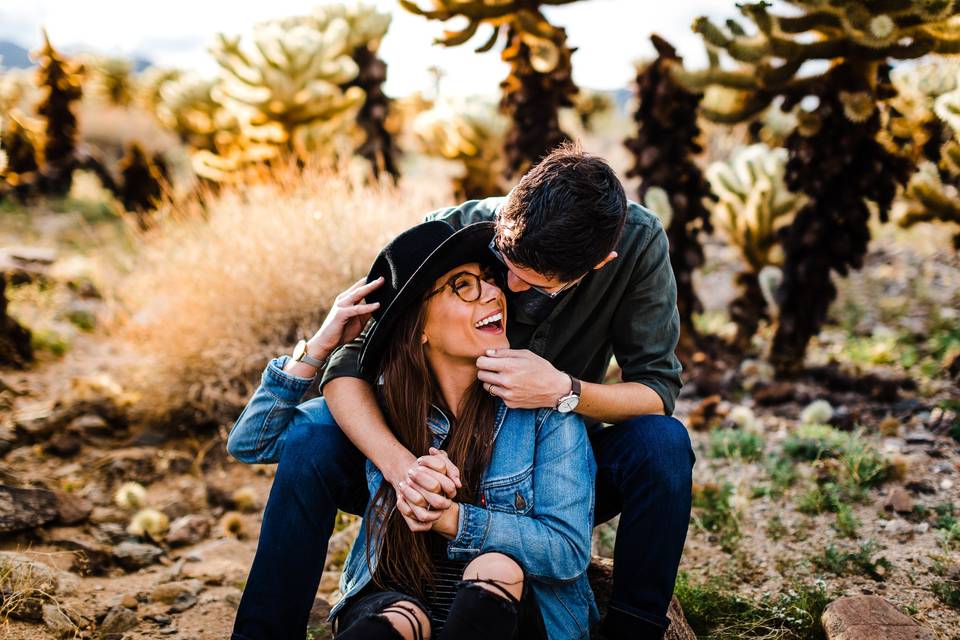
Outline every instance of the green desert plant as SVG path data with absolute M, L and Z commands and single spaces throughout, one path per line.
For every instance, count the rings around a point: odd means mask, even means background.
M 710 453 L 711 457 L 734 458 L 746 461 L 758 460 L 761 456 L 763 451 L 763 438 L 758 434 L 735 428 L 717 429 L 710 432 Z
M 732 483 L 726 482 L 722 484 L 710 483 L 694 486 L 692 505 L 694 509 L 692 517 L 693 522 L 702 530 L 716 535 L 722 549 L 729 553 L 734 550 L 742 534 L 740 523 L 740 515 L 736 505 L 736 496 L 735 489 Z
M 766 592 L 756 599 L 745 598 L 729 588 L 729 584 L 736 582 L 727 576 L 713 575 L 700 582 L 694 582 L 686 571 L 681 571 L 678 576 L 674 592 L 682 606 L 687 620 L 698 637 L 719 640 L 730 638 L 743 638 L 789 640 L 822 640 L 825 636 L 820 622 L 821 614 L 832 599 L 822 579 L 812 583 L 790 582 L 775 595 Z
M 892 563 L 882 555 L 877 555 L 878 547 L 877 543 L 871 539 L 860 544 L 856 551 L 845 551 L 832 544 L 827 545 L 822 553 L 811 558 L 814 566 L 821 571 L 827 571 L 839 576 L 847 575 L 853 573 L 870 577 L 875 580 L 882 581 L 888 576 L 893 567 Z

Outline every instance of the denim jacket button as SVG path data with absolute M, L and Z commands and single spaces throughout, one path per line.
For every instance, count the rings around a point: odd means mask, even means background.
M 515 508 L 522 511 L 526 506 L 525 500 L 518 490 L 515 495 Z

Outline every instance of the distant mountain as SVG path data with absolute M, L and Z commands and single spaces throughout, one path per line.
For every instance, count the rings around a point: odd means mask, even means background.
M 0 40 L 0 66 L 7 68 L 28 68 L 34 65 L 30 59 L 28 50 L 17 44 L 9 41 Z
M 29 56 L 29 51 L 18 44 L 8 41 L 0 40 L 0 66 L 7 68 L 28 68 L 35 65 Z M 135 72 L 139 73 L 153 65 L 151 60 L 138 56 L 131 58 Z M 62 50 L 69 55 L 77 55 L 83 53 L 96 53 L 88 47 L 77 45 L 67 45 Z

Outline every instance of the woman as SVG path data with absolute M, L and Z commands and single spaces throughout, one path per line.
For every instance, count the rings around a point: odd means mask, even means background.
M 376 384 L 382 408 L 398 440 L 433 469 L 450 469 L 450 478 L 459 480 L 454 499 L 426 532 L 417 520 L 419 495 L 412 485 L 401 484 L 399 495 L 371 463 L 366 464 L 370 499 L 358 536 L 346 560 L 340 586 L 343 597 L 330 612 L 338 638 L 587 638 L 597 613 L 585 572 L 589 560 L 593 513 L 593 455 L 581 420 L 573 415 L 550 410 L 513 410 L 483 391 L 477 379 L 476 359 L 492 348 L 506 347 L 506 301 L 487 265 L 493 225 L 475 224 L 456 232 L 444 222 L 428 222 L 399 235 L 378 256 L 364 285 L 359 283 L 341 299 L 339 318 L 324 323 L 333 326 L 372 310 L 374 323 L 366 335 L 360 358 L 361 373 Z M 256 397 L 270 392 L 261 385 L 231 433 L 232 452 L 251 439 L 245 424 L 263 424 Z M 330 340 L 313 356 L 321 360 L 331 348 Z M 268 366 L 296 367 L 282 358 Z M 270 447 L 259 431 L 257 446 Z

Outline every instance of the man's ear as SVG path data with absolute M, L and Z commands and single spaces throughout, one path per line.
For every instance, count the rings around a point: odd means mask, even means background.
M 594 270 L 599 270 L 607 264 L 618 257 L 618 253 L 615 251 L 611 251 L 603 260 L 594 267 Z

